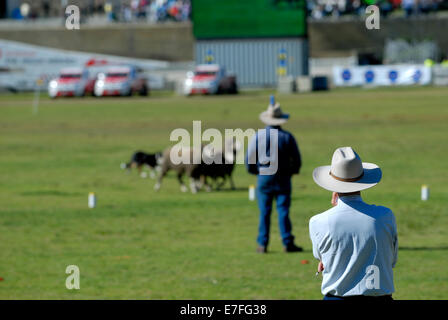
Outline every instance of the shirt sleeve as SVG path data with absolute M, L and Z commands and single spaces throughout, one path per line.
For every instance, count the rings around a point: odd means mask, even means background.
M 293 174 L 297 174 L 301 171 L 300 170 L 302 164 L 301 155 L 296 141 L 294 137 L 295 136 L 290 135 L 290 141 L 289 145 L 291 160 L 291 173 Z
M 309 228 L 310 238 L 312 243 L 313 255 L 317 260 L 322 261 L 322 258 L 318 248 L 319 248 L 318 232 L 316 231 L 315 220 L 312 218 L 311 217 L 309 224 Z
M 255 174 L 256 176 L 259 172 L 258 173 L 257 156 L 257 134 L 255 134 L 252 138 L 249 144 L 246 155 L 245 160 L 245 164 L 247 171 L 251 174 Z
M 392 268 L 394 268 L 397 262 L 398 256 L 398 239 L 397 230 L 396 221 L 395 217 L 393 213 L 391 213 L 392 215 L 393 233 L 393 257 Z

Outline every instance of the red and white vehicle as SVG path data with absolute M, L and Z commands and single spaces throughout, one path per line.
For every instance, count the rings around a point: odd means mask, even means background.
M 233 94 L 238 92 L 236 77 L 233 75 L 227 75 L 224 68 L 217 64 L 205 64 L 196 66 L 195 71 L 188 73 L 184 85 L 184 95 L 203 94 L 212 94 L 231 93 Z
M 106 72 L 98 75 L 98 78 L 95 84 L 94 93 L 97 96 L 130 96 L 134 93 L 137 93 L 143 96 L 147 96 L 149 91 L 146 78 L 143 74 L 143 70 L 134 66 L 115 66 L 107 68 Z
M 83 96 L 87 94 L 93 94 L 94 87 L 95 83 L 95 77 L 90 77 L 87 68 L 67 68 L 61 70 L 59 76 L 49 82 L 48 89 L 48 93 L 51 98 L 54 98 L 64 96 Z

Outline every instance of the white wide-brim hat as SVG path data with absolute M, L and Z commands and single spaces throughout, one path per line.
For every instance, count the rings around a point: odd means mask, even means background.
M 289 118 L 289 114 L 287 114 L 283 113 L 278 102 L 274 105 L 270 104 L 268 107 L 268 109 L 260 114 L 260 120 L 264 123 L 268 125 L 272 125 L 274 126 L 284 124 Z
M 378 184 L 382 177 L 382 172 L 378 165 L 372 163 L 362 162 L 358 154 L 350 147 L 337 148 L 333 155 L 331 165 L 317 167 L 313 172 L 313 179 L 319 186 L 327 190 L 340 193 L 348 193 L 360 191 L 370 188 Z

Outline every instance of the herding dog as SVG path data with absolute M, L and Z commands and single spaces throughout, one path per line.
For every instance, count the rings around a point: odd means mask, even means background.
M 129 173 L 132 168 L 137 168 L 140 176 L 145 177 L 144 172 L 142 172 L 142 166 L 147 165 L 150 170 L 150 174 L 151 178 L 155 177 L 154 169 L 155 171 L 160 165 L 162 161 L 162 153 L 160 152 L 153 154 L 146 153 L 142 151 L 136 151 L 132 156 L 130 161 L 127 163 L 122 163 L 121 166 L 122 169 L 127 169 Z

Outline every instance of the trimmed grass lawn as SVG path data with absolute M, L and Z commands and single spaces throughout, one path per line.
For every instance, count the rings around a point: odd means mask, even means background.
M 147 98 L 96 99 L 92 98 L 50 100 L 42 95 L 37 116 L 32 113 L 33 94 L 0 95 L 0 278 L 0 299 L 321 299 L 321 278 L 314 275 L 317 264 L 312 255 L 308 231 L 309 218 L 329 208 L 331 194 L 314 184 L 311 173 L 316 166 L 329 164 L 335 147 L 352 146 L 364 161 L 377 163 L 383 169 L 383 179 L 379 185 L 363 193 L 366 202 L 390 207 L 396 215 L 399 234 L 399 260 L 395 270 L 396 299 L 448 299 L 448 154 L 448 88 L 408 88 L 334 90 L 330 92 L 277 96 L 284 111 L 291 114 L 290 121 L 283 127 L 295 135 L 302 153 L 303 163 L 301 174 L 293 178 L 293 197 L 291 216 L 296 242 L 306 250 L 302 253 L 284 254 L 282 250 L 275 211 L 272 218 L 270 253 L 266 255 L 255 254 L 258 217 L 257 203 L 248 201 L 248 186 L 255 183 L 255 177 L 246 173 L 243 165 L 237 166 L 233 175 L 238 190 L 191 193 L 182 193 L 173 173 L 169 174 L 159 192 L 153 191 L 154 180 L 140 178 L 136 172 L 128 175 L 118 168 L 138 148 L 152 153 L 174 144 L 168 139 L 172 130 L 178 128 L 192 129 L 192 120 L 201 120 L 203 129 L 210 128 L 262 128 L 258 115 L 267 108 L 270 91 L 247 92 L 237 96 L 175 97 L 157 93 Z M 81 290 L 67 290 L 65 268 L 72 264 L 80 267 Z M 96 192 L 98 208 L 87 209 L 88 192 Z M 426 203 L 420 200 L 421 184 L 430 186 L 430 199 Z M 300 264 L 305 258 L 310 264 Z

